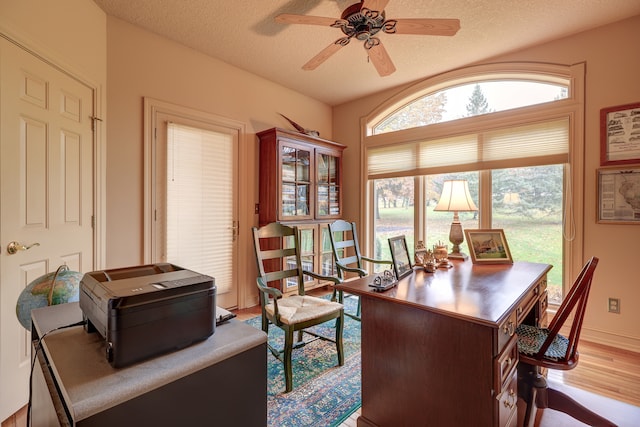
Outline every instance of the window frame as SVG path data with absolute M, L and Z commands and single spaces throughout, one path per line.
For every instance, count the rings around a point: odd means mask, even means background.
M 362 247 L 372 254 L 374 239 L 373 197 L 374 192 L 373 181 L 368 179 L 368 152 L 369 148 L 418 140 L 442 138 L 469 132 L 518 126 L 534 122 L 564 118 L 569 118 L 569 163 L 565 165 L 565 223 L 563 227 L 563 292 L 571 282 L 571 278 L 575 276 L 583 264 L 584 196 L 584 102 L 585 64 L 564 65 L 541 63 L 519 63 L 486 64 L 458 69 L 429 78 L 409 87 L 387 100 L 361 119 L 361 169 L 363 173 L 360 195 L 360 222 L 363 226 Z M 564 99 L 507 110 L 380 134 L 374 134 L 373 129 L 379 122 L 418 98 L 457 85 L 495 79 L 516 79 L 568 85 L 568 97 Z M 491 206 L 491 170 L 480 171 L 480 205 Z M 416 209 L 414 221 L 416 239 L 424 237 L 425 226 L 422 221 L 420 211 Z M 420 206 L 423 201 L 421 178 L 416 176 L 415 205 Z M 485 212 L 480 218 L 480 228 L 490 228 L 491 216 Z

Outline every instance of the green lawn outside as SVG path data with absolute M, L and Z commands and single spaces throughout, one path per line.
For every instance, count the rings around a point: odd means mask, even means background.
M 517 215 L 502 213 L 496 210 L 493 214 L 494 228 L 503 228 L 513 260 L 523 260 L 550 264 L 554 266 L 548 274 L 548 282 L 551 301 L 560 301 L 562 294 L 562 220 L 560 215 L 551 218 L 537 219 L 530 219 Z M 376 221 L 376 228 L 384 231 L 378 232 L 376 244 L 378 248 L 375 255 L 390 260 L 390 253 L 387 238 L 404 234 L 412 256 L 415 245 L 413 233 L 413 208 L 384 208 L 380 207 L 380 219 Z M 427 213 L 430 227 L 427 231 L 427 238 L 426 247 L 430 248 L 439 241 L 447 243 L 451 247 L 448 236 L 453 214 L 449 212 L 433 212 L 430 208 Z M 478 228 L 478 221 L 473 219 L 474 213 L 462 211 L 459 215 L 463 228 Z M 463 252 L 468 253 L 466 242 L 460 245 Z

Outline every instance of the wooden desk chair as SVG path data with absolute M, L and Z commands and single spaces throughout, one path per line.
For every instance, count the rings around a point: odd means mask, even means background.
M 343 281 L 347 278 L 347 273 L 354 273 L 361 277 L 366 276 L 369 272 L 363 268 L 364 261 L 376 264 L 383 264 L 392 267 L 392 261 L 375 259 L 362 255 L 359 246 L 355 222 L 350 222 L 343 220 L 337 220 L 332 223 L 328 224 L 328 228 L 330 240 L 339 278 Z M 349 316 L 360 321 L 360 302 L 358 298 L 357 315 L 346 314 Z M 339 301 L 343 302 L 343 297 L 341 290 L 339 293 Z
M 282 329 L 285 335 L 284 349 L 277 349 L 269 345 L 271 353 L 284 364 L 286 393 L 293 389 L 292 372 L 292 350 L 308 343 L 303 341 L 303 331 L 319 339 L 335 342 L 339 366 L 344 365 L 343 342 L 344 311 L 343 305 L 335 301 L 335 295 L 331 301 L 324 299 L 305 295 L 304 276 L 307 275 L 322 280 L 328 280 L 338 284 L 340 279 L 319 275 L 313 272 L 303 270 L 300 252 L 298 227 L 289 227 L 274 222 L 259 228 L 253 227 L 254 246 L 259 275 L 257 279 L 262 316 L 262 330 L 268 334 L 269 325 L 272 324 Z M 335 338 L 321 336 L 304 329 L 329 321 L 335 319 Z M 286 282 L 294 280 L 297 284 L 297 294 L 285 297 L 280 289 L 270 286 L 270 282 L 280 281 L 282 289 L 286 289 Z M 297 341 L 294 344 L 294 334 L 297 330 Z
M 573 369 L 577 364 L 579 355 L 577 349 L 593 275 L 599 259 L 593 256 L 585 265 L 552 320 L 548 328 L 540 328 L 529 325 L 521 325 L 517 327 L 519 357 L 518 372 L 518 389 L 520 397 L 527 403 L 523 425 L 528 427 L 535 416 L 534 406 L 541 409 L 548 408 L 563 412 L 586 424 L 594 426 L 615 426 L 615 425 L 586 408 L 565 394 L 548 387 L 546 379 L 540 372 L 540 368 L 567 370 Z M 574 315 L 569 334 L 565 337 L 559 333 L 572 312 Z

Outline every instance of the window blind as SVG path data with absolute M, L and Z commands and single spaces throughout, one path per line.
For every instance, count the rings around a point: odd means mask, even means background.
M 376 179 L 394 177 L 424 175 L 460 171 L 480 170 L 568 163 L 569 159 L 569 118 L 562 118 L 506 128 L 497 129 L 457 136 L 407 142 L 383 146 L 368 147 L 366 151 L 368 179 Z
M 214 277 L 218 292 L 223 292 L 231 287 L 233 259 L 233 235 L 231 228 L 233 221 L 233 137 L 227 134 L 168 122 L 167 134 L 166 258 L 168 262 Z

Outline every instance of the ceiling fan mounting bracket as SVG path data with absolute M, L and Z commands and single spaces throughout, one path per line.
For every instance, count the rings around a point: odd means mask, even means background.
M 385 11 L 375 11 L 362 7 L 362 3 L 356 3 L 343 11 L 340 19 L 336 20 L 332 27 L 340 28 L 343 33 L 350 39 L 355 38 L 361 41 L 367 41 L 381 30 L 385 32 L 394 33 L 396 20 L 385 21 Z

